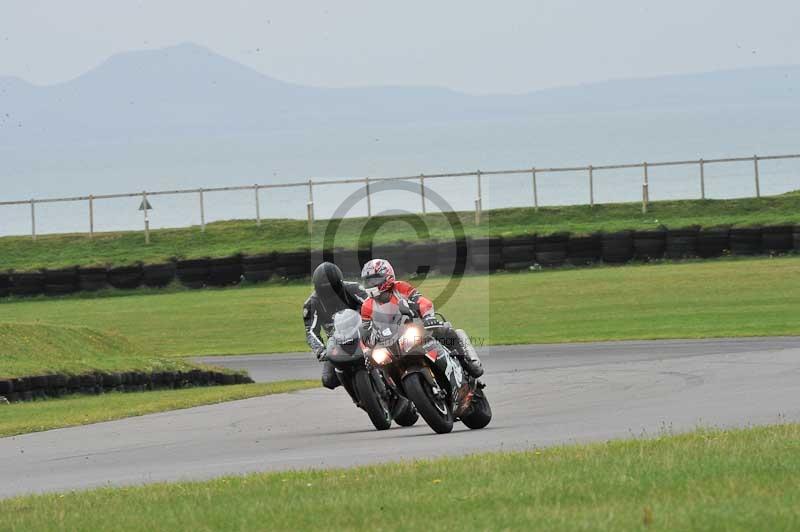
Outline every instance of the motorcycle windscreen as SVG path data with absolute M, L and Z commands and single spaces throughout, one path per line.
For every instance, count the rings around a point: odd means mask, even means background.
M 360 329 L 362 321 L 359 313 L 352 309 L 345 309 L 335 314 L 333 319 L 334 325 L 334 329 L 333 336 L 337 343 L 342 344 L 356 342 L 360 337 Z
M 402 334 L 403 328 L 403 314 L 401 313 L 400 306 L 395 302 L 391 301 L 383 304 L 377 304 L 373 307 L 372 320 L 372 324 L 378 344 L 385 347 L 393 345 L 399 338 Z

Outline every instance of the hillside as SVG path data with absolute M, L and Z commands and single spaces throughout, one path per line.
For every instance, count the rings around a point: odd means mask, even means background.
M 321 249 L 322 236 L 329 221 L 321 220 L 315 223 L 314 236 L 309 238 L 306 222 L 297 220 L 264 220 L 259 228 L 253 220 L 238 220 L 207 224 L 205 234 L 197 227 L 151 231 L 151 244 L 145 247 L 142 231 L 98 233 L 93 240 L 85 234 L 45 235 L 33 241 L 28 237 L 0 237 L 0 271 L 15 270 L 21 271 L 77 265 L 123 265 L 139 262 L 156 263 L 172 258 L 222 257 L 239 253 L 256 254 L 274 251 L 288 251 L 306 248 Z M 800 223 L 800 191 L 779 196 L 731 200 L 695 200 L 652 202 L 648 214 L 643 216 L 640 203 L 598 205 L 593 208 L 586 206 L 548 207 L 536 211 L 531 208 L 504 209 L 484 212 L 481 226 L 475 226 L 473 212 L 456 213 L 466 236 L 509 236 L 534 233 L 543 234 L 566 231 L 578 234 L 627 229 L 651 229 L 663 225 L 670 227 L 734 225 L 742 226 L 763 224 Z M 348 218 L 341 222 L 336 234 L 336 246 L 355 249 L 365 223 L 364 218 Z M 416 233 L 399 217 L 397 223 L 387 222 L 378 232 L 374 242 L 378 244 L 417 239 Z M 453 231 L 447 218 L 440 214 L 428 214 L 424 219 L 432 239 L 453 240 Z
M 8 145 L 164 138 L 218 136 L 311 128 L 377 124 L 440 123 L 487 119 L 494 120 L 546 113 L 621 111 L 652 109 L 689 109 L 702 106 L 776 104 L 800 106 L 800 66 L 787 66 L 606 82 L 538 91 L 527 94 L 474 96 L 436 87 L 375 87 L 330 89 L 301 86 L 277 80 L 202 47 L 189 43 L 162 49 L 130 52 L 115 55 L 94 69 L 68 82 L 39 87 L 15 78 L 0 78 L 0 140 Z
M 65 373 L 75 375 L 97 371 L 155 371 L 192 369 L 190 365 L 180 361 L 160 358 L 146 354 L 144 349 L 119 334 L 103 332 L 85 327 L 68 327 L 37 323 L 0 323 L 0 378 L 18 377 L 43 374 Z

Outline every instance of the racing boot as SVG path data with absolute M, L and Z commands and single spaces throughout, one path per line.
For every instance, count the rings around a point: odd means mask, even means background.
M 321 378 L 322 385 L 326 388 L 333 390 L 334 389 L 341 385 L 338 375 L 336 373 L 335 367 L 332 362 L 326 360 L 323 362 L 323 366 Z
M 461 349 L 460 349 L 464 366 L 469 375 L 476 379 L 480 377 L 484 374 L 484 369 L 475 349 L 465 331 L 461 329 L 456 329 L 455 331 L 458 337 Z

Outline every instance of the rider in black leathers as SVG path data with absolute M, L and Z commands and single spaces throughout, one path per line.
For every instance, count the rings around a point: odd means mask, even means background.
M 335 389 L 340 383 L 332 363 L 326 360 L 322 360 L 326 350 L 326 345 L 321 335 L 324 330 L 326 338 L 331 336 L 333 327 L 333 317 L 337 312 L 349 308 L 360 312 L 362 304 L 366 298 L 366 294 L 357 283 L 345 282 L 341 271 L 336 265 L 329 262 L 323 262 L 315 270 L 313 274 L 314 291 L 305 302 L 303 306 L 303 318 L 305 325 L 307 341 L 312 351 L 319 361 L 323 361 L 322 383 L 326 388 Z

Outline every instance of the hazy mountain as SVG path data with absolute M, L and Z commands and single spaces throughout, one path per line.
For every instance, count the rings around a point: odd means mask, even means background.
M 448 123 L 466 120 L 500 120 L 544 113 L 687 109 L 710 106 L 730 106 L 777 105 L 800 106 L 800 66 L 751 69 L 636 80 L 623 80 L 574 87 L 543 90 L 524 95 L 473 96 L 446 89 L 427 87 L 383 87 L 332 89 L 306 87 L 276 80 L 197 45 L 185 44 L 159 50 L 128 52 L 111 57 L 105 63 L 71 81 L 49 86 L 35 86 L 16 78 L 0 77 L 0 144 L 9 146 L 180 138 L 208 138 L 327 127 L 344 127 L 383 124 Z

